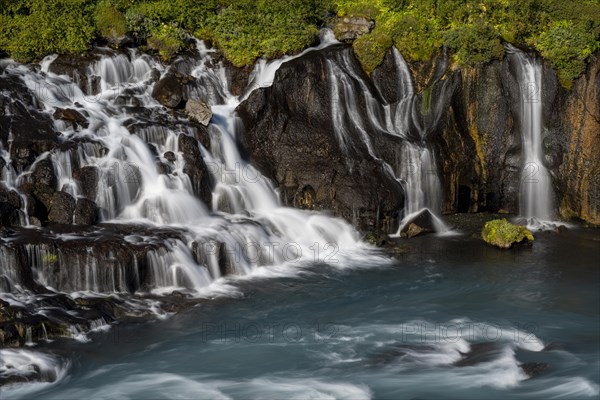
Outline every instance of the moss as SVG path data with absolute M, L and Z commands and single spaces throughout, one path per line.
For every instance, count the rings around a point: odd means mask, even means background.
M 178 53 L 183 48 L 185 36 L 185 32 L 183 30 L 172 24 L 161 24 L 158 28 L 153 31 L 152 36 L 148 40 L 148 46 L 149 48 L 157 51 L 163 61 L 168 61 Z
M 56 254 L 52 253 L 48 253 L 43 256 L 42 262 L 45 264 L 54 264 L 58 262 L 58 257 Z
M 482 231 L 482 237 L 485 242 L 500 248 L 510 248 L 515 244 L 526 242 L 530 242 L 534 240 L 534 236 L 526 227 L 510 223 L 505 219 L 495 219 L 497 220 L 488 221 L 485 225 Z
M 421 103 L 421 115 L 425 115 L 429 114 L 431 107 L 431 97 L 434 85 L 430 85 L 429 87 L 425 88 L 426 89 L 422 92 Z
M 386 52 L 392 45 L 392 38 L 387 34 L 382 32 L 376 28 L 371 33 L 361 36 L 354 41 L 353 46 L 354 51 L 364 70 L 367 74 L 371 74 L 376 67 L 382 63 Z
M 95 16 L 96 27 L 99 35 L 106 38 L 113 43 L 117 42 L 119 38 L 123 37 L 127 31 L 127 22 L 125 17 L 116 7 L 116 6 L 112 0 L 102 0 L 96 7 L 94 18 Z

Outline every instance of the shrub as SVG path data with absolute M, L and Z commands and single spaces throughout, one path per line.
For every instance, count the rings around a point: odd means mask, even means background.
M 10 56 L 19 61 L 28 62 L 54 52 L 63 53 L 70 53 L 81 52 L 87 49 L 89 43 L 94 36 L 94 23 L 87 8 L 88 0 L 47 0 L 43 1 L 23 0 L 2 8 L 2 28 L 0 32 L 0 47 L 8 52 Z M 6 0 L 3 5 L 11 3 Z
M 185 32 L 174 24 L 166 24 L 164 23 L 153 30 L 152 34 L 148 39 L 148 47 L 152 49 L 157 50 L 160 56 L 164 61 L 168 61 L 178 53 L 183 48 L 183 41 L 185 38 Z
M 444 38 L 444 44 L 450 49 L 454 51 L 454 57 L 456 62 L 462 66 L 470 66 L 482 63 L 494 59 L 500 59 L 504 53 L 504 47 L 500 39 L 499 33 L 492 27 L 481 20 L 475 23 L 456 26 L 445 33 Z
M 127 31 L 127 22 L 125 17 L 117 8 L 112 0 L 103 0 L 97 4 L 94 15 L 98 34 L 103 37 L 114 43 L 118 41 L 118 39 L 124 36 Z

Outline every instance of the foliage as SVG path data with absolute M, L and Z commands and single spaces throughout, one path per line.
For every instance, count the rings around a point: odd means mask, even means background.
M 533 46 L 557 69 L 562 83 L 566 86 L 584 70 L 587 57 L 600 48 L 600 0 L 300 0 L 0 0 L 0 48 L 21 62 L 38 59 L 49 53 L 83 52 L 96 35 L 114 42 L 128 32 L 142 45 L 146 42 L 166 59 L 182 49 L 185 32 L 210 41 L 216 46 L 237 66 L 249 65 L 258 57 L 275 57 L 301 51 L 315 41 L 318 28 L 332 16 L 361 16 L 376 22 L 373 31 L 353 41 L 354 49 L 365 70 L 369 73 L 380 63 L 387 48 L 394 44 L 409 61 L 426 61 L 444 45 L 451 50 L 454 62 L 459 66 L 480 64 L 502 56 L 504 42 Z
M 96 27 L 99 35 L 108 39 L 112 42 L 117 42 L 119 38 L 123 37 L 127 31 L 127 22 L 124 15 L 117 9 L 117 6 L 113 0 L 102 0 L 97 4 L 94 17 L 95 17 Z
M 574 24 L 568 21 L 563 20 L 552 23 L 551 27 L 532 40 L 536 47 L 544 58 L 550 59 L 554 67 L 558 70 L 561 83 L 565 86 L 570 86 L 573 80 L 583 72 L 585 68 L 585 59 L 600 47 L 600 42 L 592 29 L 584 23 Z
M 19 61 L 28 61 L 55 52 L 61 53 L 85 51 L 94 35 L 94 26 L 89 8 L 90 2 L 86 0 L 46 0 L 42 1 L 32 0 L 4 0 L 0 3 L 1 9 L 0 21 L 2 28 L 0 32 L 0 48 L 8 52 L 10 56 Z
M 516 225 L 509 222 L 505 219 L 495 219 L 497 220 L 488 221 L 485 225 L 482 231 L 482 237 L 484 241 L 492 245 L 502 248 L 510 248 L 514 244 L 525 242 L 530 242 L 534 240 L 533 234 L 524 226 Z
M 166 24 L 164 23 L 152 30 L 151 36 L 148 39 L 148 47 L 152 49 L 157 50 L 160 56 L 164 61 L 168 61 L 180 51 L 183 46 L 183 40 L 185 37 L 185 32 L 174 24 Z

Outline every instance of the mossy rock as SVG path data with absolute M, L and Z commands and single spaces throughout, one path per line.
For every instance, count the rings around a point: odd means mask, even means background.
M 499 248 L 510 248 L 515 244 L 527 242 L 532 242 L 534 238 L 533 234 L 526 227 L 510 223 L 505 219 L 497 219 L 486 222 L 481 235 L 484 241 Z

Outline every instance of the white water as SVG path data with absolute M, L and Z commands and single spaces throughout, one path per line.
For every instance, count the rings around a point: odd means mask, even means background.
M 54 164 L 58 183 L 56 190 L 62 190 L 80 198 L 84 195 L 73 175 L 74 167 L 93 166 L 99 169 L 96 202 L 100 208 L 103 221 L 127 224 L 167 225 L 182 231 L 185 241 L 174 239 L 146 257 L 150 273 L 150 289 L 163 293 L 184 287 L 200 292 L 220 276 L 216 254 L 206 250 L 200 262 L 194 259 L 190 246 L 194 243 L 204 244 L 216 241 L 223 244 L 232 272 L 239 275 L 251 274 L 259 267 L 306 261 L 334 261 L 367 248 L 359 240 L 353 228 L 341 220 L 303 211 L 282 207 L 272 183 L 242 158 L 238 147 L 240 131 L 235 109 L 240 100 L 229 93 L 224 67 L 211 65 L 211 51 L 198 41 L 199 59 L 191 74 L 200 84 L 189 96 L 201 96 L 212 106 L 213 116 L 210 128 L 211 148 L 198 147 L 214 184 L 212 204 L 204 204 L 194 193 L 193 184 L 183 170 L 185 164 L 177 142 L 180 135 L 196 135 L 195 130 L 186 121 L 172 118 L 150 95 L 154 84 L 150 77 L 154 69 L 165 75 L 167 69 L 153 59 L 132 50 L 125 54 L 106 55 L 89 67 L 88 80 L 99 77 L 100 94 L 87 95 L 68 77 L 48 72 L 56 57 L 49 57 L 42 61 L 42 73 L 37 73 L 22 65 L 15 64 L 7 68 L 7 73 L 17 74 L 35 95 L 43 110 L 51 114 L 58 107 L 75 109 L 88 116 L 89 128 L 76 127 L 59 120 L 54 123 L 63 140 L 83 140 L 74 151 L 55 150 L 38 158 L 50 157 Z M 106 259 L 90 250 L 85 254 L 51 253 L 39 245 L 32 245 L 28 249 L 38 281 L 51 288 L 62 291 L 124 292 L 128 273 L 138 276 L 137 266 L 122 265 L 110 255 Z M 296 57 L 286 57 L 270 63 L 258 62 L 245 95 L 257 88 L 270 85 L 279 65 Z M 171 120 L 167 126 L 141 115 L 135 119 L 122 104 L 135 104 Z M 52 272 L 56 265 L 79 265 L 64 280 Z M 32 168 L 18 176 L 2 176 L 3 183 L 15 187 L 27 177 Z M 332 260 L 313 259 L 328 246 L 336 246 L 338 256 Z M 335 43 L 330 32 L 325 32 L 321 46 L 306 50 L 313 51 Z M 155 166 L 157 160 L 169 166 L 169 173 L 160 174 Z M 168 150 L 177 156 L 173 163 L 163 157 Z M 152 153 L 149 143 L 157 150 L 158 156 Z M 3 151 L 2 156 L 8 159 L 8 153 Z
M 520 128 L 522 139 L 522 159 L 523 167 L 520 186 L 520 216 L 525 218 L 529 228 L 540 229 L 549 224 L 555 219 L 554 206 L 554 195 L 550 173 L 544 164 L 542 98 L 543 91 L 542 78 L 542 64 L 536 56 L 526 54 L 513 46 L 509 46 L 508 51 L 513 55 L 516 62 L 521 97 L 520 102 Z

